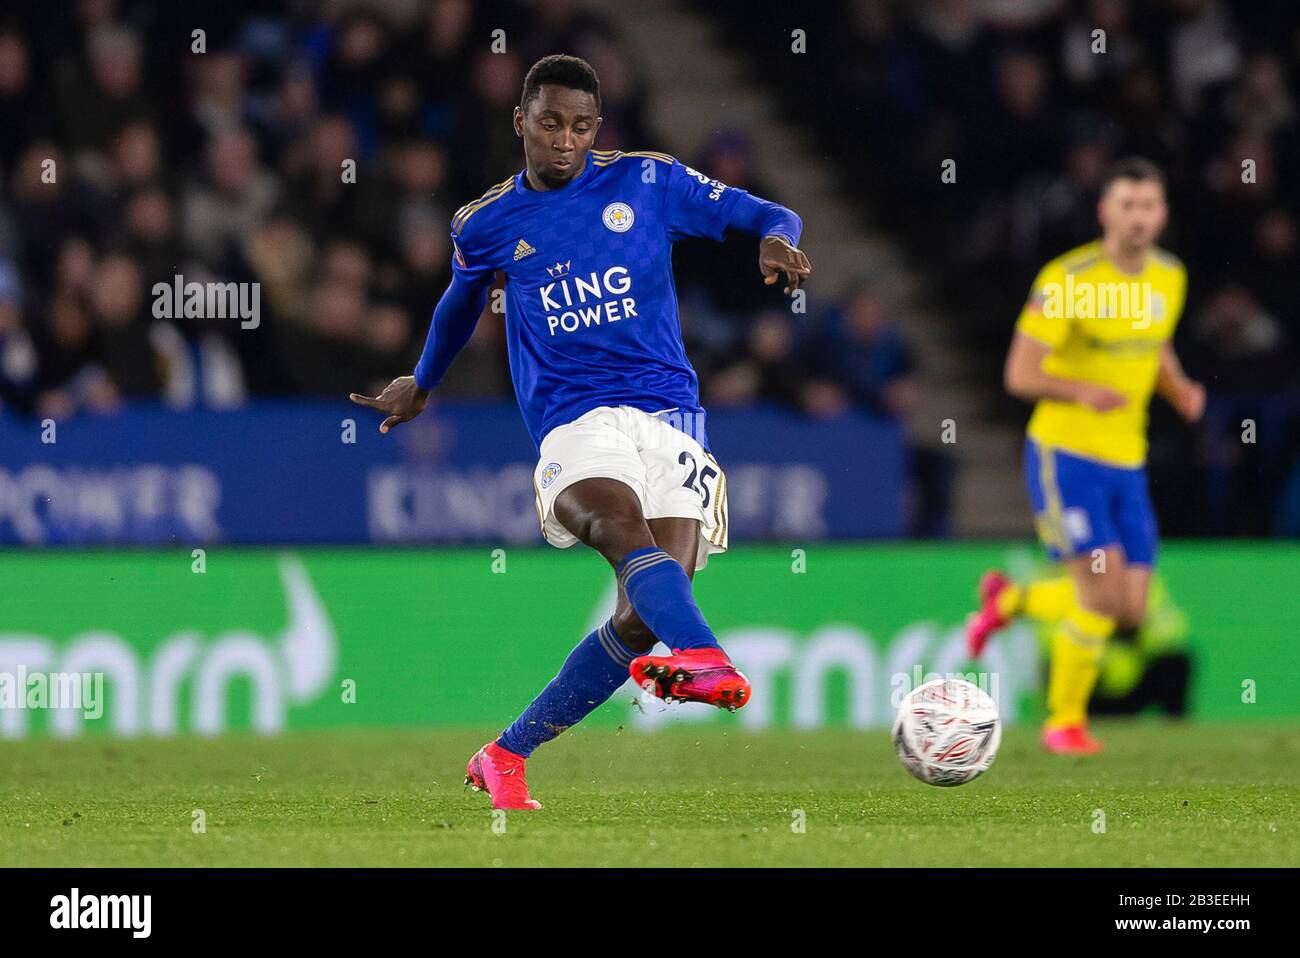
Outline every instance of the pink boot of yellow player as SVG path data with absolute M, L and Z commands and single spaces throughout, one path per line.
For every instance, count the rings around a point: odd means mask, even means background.
M 977 590 L 981 608 L 968 618 L 966 625 L 967 650 L 971 658 L 979 658 L 990 636 L 1007 626 L 1014 614 L 1005 610 L 1006 603 L 998 600 L 1015 584 L 1004 574 L 997 570 L 988 570 L 981 578 Z
M 1042 743 L 1044 749 L 1055 754 L 1070 755 L 1084 755 L 1097 754 L 1103 751 L 1103 745 L 1089 734 L 1085 723 L 1057 728 L 1044 728 Z

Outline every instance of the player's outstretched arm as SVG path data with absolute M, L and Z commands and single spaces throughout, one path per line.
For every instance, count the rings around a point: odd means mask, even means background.
M 468 341 L 483 310 L 493 274 L 471 278 L 453 272 L 453 280 L 435 309 L 424 349 L 413 375 L 397 377 L 375 398 L 352 393 L 349 398 L 355 403 L 377 410 L 386 416 L 380 426 L 380 432 L 385 434 L 395 426 L 415 418 L 426 408 L 431 392 L 441 380 L 452 361 Z
M 783 273 L 786 278 L 785 293 L 792 294 L 812 272 L 808 258 L 798 247 L 803 221 L 791 210 L 742 190 L 735 190 L 674 160 L 668 179 L 668 196 L 666 202 L 668 239 L 673 242 L 691 235 L 721 240 L 729 229 L 739 229 L 760 236 L 759 267 L 765 284 L 773 285 Z
M 1171 342 L 1166 341 L 1161 348 L 1156 386 L 1157 390 L 1185 420 L 1191 423 L 1197 422 L 1204 413 L 1206 394 L 1204 386 L 1186 375 Z

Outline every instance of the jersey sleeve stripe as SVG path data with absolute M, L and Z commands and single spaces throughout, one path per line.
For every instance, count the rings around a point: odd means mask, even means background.
M 513 185 L 514 177 L 511 178 L 491 188 L 481 197 L 458 210 L 452 221 L 453 229 L 458 232 L 473 213 L 504 195 Z
M 653 151 L 630 151 L 626 152 L 620 151 L 592 151 L 594 165 L 604 167 L 626 157 L 635 157 L 652 158 L 671 165 L 675 159 L 669 155 Z
M 506 193 L 510 187 L 506 184 L 495 188 L 476 201 L 462 208 L 453 219 L 453 228 L 458 231 L 462 228 L 467 220 L 476 212 Z
M 655 151 L 632 151 L 624 154 L 628 156 L 650 157 L 670 164 L 676 161 L 671 155 Z

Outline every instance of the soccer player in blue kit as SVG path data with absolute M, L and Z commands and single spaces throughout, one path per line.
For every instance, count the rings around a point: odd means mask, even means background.
M 497 270 L 507 276 L 506 327 L 512 377 L 521 412 L 540 453 L 533 484 L 543 536 L 561 549 L 581 541 L 603 555 L 618 577 L 616 613 L 575 648 L 552 681 L 501 736 L 471 757 L 465 781 L 489 794 L 496 809 L 541 808 L 526 787 L 525 762 L 534 750 L 595 710 L 628 678 L 667 701 L 695 701 L 733 710 L 747 703 L 751 686 L 726 655 L 693 598 L 690 579 L 710 555 L 727 549 L 726 475 L 708 450 L 696 376 L 684 352 L 671 264 L 672 244 L 694 235 L 720 240 L 729 227 L 759 235 L 758 267 L 769 286 L 785 276 L 785 292 L 793 295 L 812 269 L 798 245 L 802 223 L 794 212 L 704 176 L 663 153 L 591 150 L 601 122 L 599 82 L 593 69 L 581 58 L 546 56 L 529 69 L 512 123 L 524 146 L 526 168 L 459 210 L 452 219 L 453 280 L 437 306 L 415 375 L 397 378 L 377 398 L 351 394 L 352 400 L 385 414 L 380 433 L 417 416 L 476 326 Z M 668 656 L 649 655 L 658 639 L 672 651 Z

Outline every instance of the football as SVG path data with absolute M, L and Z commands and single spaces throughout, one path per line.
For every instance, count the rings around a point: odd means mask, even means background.
M 990 695 L 970 682 L 955 678 L 940 678 L 925 683 L 912 690 L 900 704 L 892 729 L 892 738 L 899 758 L 905 768 L 917 779 L 936 786 L 957 786 L 973 780 L 989 768 L 993 761 L 1001 740 L 1001 726 L 996 703 Z

